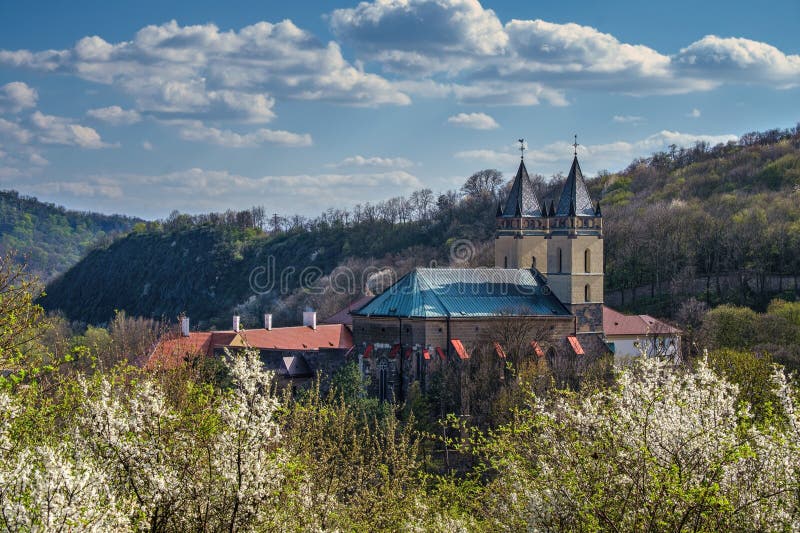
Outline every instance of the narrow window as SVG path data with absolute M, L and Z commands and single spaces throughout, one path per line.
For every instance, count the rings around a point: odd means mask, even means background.
M 508 268 L 508 258 L 509 257 L 505 256 L 504 261 L 504 268 Z
M 534 256 L 532 256 L 532 262 L 531 264 L 532 268 L 536 268 L 537 264 L 536 263 L 536 257 Z
M 388 365 L 386 361 L 382 359 L 378 366 L 379 373 L 378 388 L 378 393 L 380 401 L 389 401 Z
M 563 270 L 562 257 L 562 252 L 561 248 L 558 248 L 557 253 L 557 259 L 558 263 L 557 266 L 557 270 L 560 274 Z
M 584 255 L 585 268 L 585 272 L 587 273 L 591 272 L 591 253 L 589 249 L 586 249 Z
M 591 295 L 590 286 L 591 285 L 587 284 L 585 286 L 585 300 L 586 302 L 590 302 L 591 300 Z

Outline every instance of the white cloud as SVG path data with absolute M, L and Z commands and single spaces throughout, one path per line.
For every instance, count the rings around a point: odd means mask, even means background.
M 141 145 L 144 150 L 151 151 L 155 148 L 154 147 L 150 141 L 146 140 L 144 140 L 141 144 Z
M 631 94 L 672 94 L 713 89 L 723 83 L 761 83 L 785 88 L 800 84 L 800 56 L 785 54 L 771 45 L 745 39 L 706 36 L 673 56 L 640 44 L 621 42 L 614 36 L 592 27 L 573 23 L 558 24 L 541 20 L 510 20 L 503 25 L 492 10 L 485 9 L 475 0 L 376 0 L 360 3 L 356 8 L 335 10 L 331 16 L 331 27 L 336 35 L 353 46 L 358 57 L 378 63 L 384 70 L 401 74 L 401 82 L 423 78 L 425 82 L 467 85 L 474 91 L 486 92 L 485 84 L 500 81 L 505 87 L 534 82 L 556 94 L 572 88 Z M 511 91 L 500 93 L 494 89 L 494 103 L 509 103 L 515 105 L 536 105 L 539 98 L 524 100 Z M 428 84 L 429 97 L 455 96 L 455 91 L 441 91 L 441 87 Z
M 28 130 L 19 124 L 2 118 L 0 118 L 0 137 L 8 138 L 18 143 L 25 144 L 29 142 L 33 138 L 33 134 Z
M 43 114 L 36 110 L 31 116 L 31 123 L 36 129 L 36 140 L 44 144 L 53 144 L 77 146 L 94 149 L 110 147 L 110 145 L 102 141 L 101 136 L 93 128 L 74 123 L 72 119 L 56 116 Z
M 726 81 L 744 83 L 754 83 L 777 84 L 784 89 L 800 85 L 800 55 L 787 55 L 772 45 L 743 38 L 723 38 L 713 35 L 708 35 L 684 48 L 676 55 L 675 60 L 679 69 L 688 75 L 709 79 L 719 83 Z
M 141 116 L 136 110 L 127 110 L 115 105 L 113 106 L 88 110 L 87 115 L 98 120 L 114 125 L 130 125 L 141 121 Z
M 693 118 L 698 118 L 701 116 L 701 112 L 699 109 L 695 108 L 693 108 L 687 115 L 688 117 Z
M 449 117 L 447 122 L 454 125 L 471 129 L 482 130 L 489 130 L 499 128 L 499 125 L 494 118 L 484 113 L 459 113 L 459 114 Z
M 181 26 L 176 21 L 144 27 L 129 41 L 110 43 L 98 36 L 84 37 L 70 50 L 40 52 L 0 50 L 0 64 L 50 71 L 55 70 L 70 73 L 84 79 L 117 87 L 134 98 L 136 110 L 176 118 L 232 119 L 261 124 L 272 119 L 275 98 L 328 101 L 359 105 L 408 104 L 410 99 L 383 77 L 365 72 L 345 60 L 337 43 L 322 43 L 316 37 L 287 20 L 274 24 L 262 22 L 237 30 L 222 31 L 213 24 Z
M 377 58 L 388 57 L 382 54 L 394 52 L 489 56 L 501 52 L 509 40 L 494 12 L 483 8 L 477 0 L 380 0 L 375 2 L 361 2 L 356 8 L 335 10 L 331 16 L 331 28 L 338 37 L 365 50 Z
M 38 92 L 23 82 L 10 82 L 0 87 L 0 111 L 8 111 L 12 113 L 17 113 L 24 109 L 35 107 L 38 99 Z
M 355 167 L 374 167 L 397 168 L 408 168 L 415 164 L 411 161 L 401 157 L 395 158 L 373 157 L 365 157 L 360 155 L 344 158 L 341 162 L 327 165 L 332 168 Z
M 206 142 L 232 148 L 254 147 L 266 143 L 271 143 L 294 147 L 303 147 L 313 145 L 311 134 L 299 134 L 281 130 L 259 129 L 249 133 L 243 134 L 207 126 L 199 121 L 181 121 L 182 126 L 179 131 L 180 137 L 185 140 L 200 142 Z

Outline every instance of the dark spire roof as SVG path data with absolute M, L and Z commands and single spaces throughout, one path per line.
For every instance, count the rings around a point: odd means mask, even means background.
M 540 204 L 536 196 L 526 168 L 523 161 L 521 161 L 505 206 L 502 210 L 504 217 L 539 217 L 543 216 Z
M 600 202 L 598 201 L 596 205 L 596 207 L 595 216 L 600 217 L 602 216 Z
M 553 217 L 555 216 L 555 207 L 554 202 L 551 198 L 549 210 L 548 216 Z
M 500 202 L 498 202 L 496 217 L 502 217 L 503 215 L 502 203 Z
M 556 212 L 556 216 L 595 216 L 595 209 L 585 184 L 579 164 L 575 155 L 569 174 L 562 191 Z

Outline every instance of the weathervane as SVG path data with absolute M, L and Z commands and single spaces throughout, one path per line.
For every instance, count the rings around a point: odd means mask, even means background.
M 524 139 L 521 138 L 517 140 L 520 144 L 520 148 L 519 149 L 521 153 L 521 160 L 524 160 L 524 149 L 525 151 Z
M 573 145 L 574 151 L 574 156 L 577 156 L 577 148 L 579 145 L 579 143 L 577 143 L 577 134 L 575 134 L 574 137 L 574 141 Z

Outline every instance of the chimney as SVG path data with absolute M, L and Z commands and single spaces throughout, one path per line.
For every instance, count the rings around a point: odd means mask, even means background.
M 190 327 L 189 318 L 184 316 L 181 316 L 180 320 L 181 336 L 185 337 L 189 337 L 190 335 Z
M 238 315 L 234 315 L 233 318 L 233 330 L 234 332 L 238 332 L 240 328 L 240 316 Z
M 267 331 L 272 330 L 272 314 L 268 313 L 264 315 L 264 327 Z
M 317 329 L 317 320 L 315 311 L 303 311 L 303 325 L 310 327 L 315 330 Z

